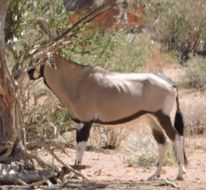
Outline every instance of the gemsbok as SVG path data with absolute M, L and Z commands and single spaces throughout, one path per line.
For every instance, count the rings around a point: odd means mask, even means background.
M 160 74 L 150 73 L 123 73 L 111 72 L 99 67 L 85 66 L 67 60 L 58 54 L 51 54 L 45 59 L 42 58 L 37 65 L 29 69 L 26 73 L 27 78 L 31 80 L 35 80 L 42 77 L 45 83 L 48 87 L 59 99 L 68 110 L 72 119 L 77 125 L 77 132 L 76 136 L 77 146 L 75 164 L 81 164 L 92 124 L 95 123 L 105 125 L 118 125 L 123 124 L 125 125 L 129 122 L 135 122 L 141 115 L 148 115 L 150 119 L 150 125 L 154 138 L 158 144 L 159 158 L 156 171 L 149 179 L 153 179 L 160 176 L 163 164 L 163 160 L 166 150 L 168 142 L 166 136 L 173 142 L 176 151 L 179 167 L 177 177 L 178 180 L 183 180 L 185 171 L 186 158 L 184 150 L 184 124 L 182 114 L 180 110 L 177 90 L 176 86 L 168 79 L 164 76 Z M 171 113 L 174 108 L 175 112 L 174 123 L 171 118 Z

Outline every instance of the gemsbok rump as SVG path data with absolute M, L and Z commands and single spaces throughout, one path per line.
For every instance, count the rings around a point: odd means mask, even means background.
M 159 159 L 155 173 L 148 179 L 153 179 L 160 176 L 163 163 L 163 159 L 167 148 L 167 135 L 174 144 L 179 164 L 177 179 L 182 180 L 185 172 L 186 157 L 184 151 L 184 140 L 183 136 L 184 130 L 184 124 L 182 115 L 179 107 L 179 103 L 177 89 L 172 82 L 162 75 L 153 73 L 120 73 L 108 71 L 99 67 L 85 66 L 66 60 L 58 54 L 53 54 L 46 59 L 42 59 L 38 65 L 29 69 L 26 73 L 30 80 L 34 80 L 43 77 L 45 83 L 48 87 L 59 99 L 68 110 L 73 121 L 78 124 L 76 137 L 77 145 L 76 157 L 75 164 L 81 164 L 92 124 L 95 123 L 106 125 L 114 125 L 125 124 L 134 121 L 139 117 L 146 114 L 149 116 L 152 133 L 158 145 L 159 153 Z M 175 108 L 174 126 L 171 117 L 171 111 Z

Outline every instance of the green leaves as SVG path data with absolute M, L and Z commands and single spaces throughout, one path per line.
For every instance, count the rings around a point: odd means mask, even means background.
M 15 64 L 17 64 L 20 66 L 25 65 L 27 60 L 27 56 L 30 51 L 34 51 L 36 48 L 40 47 L 45 44 L 48 43 L 58 35 L 64 31 L 68 28 L 68 23 L 67 18 L 69 13 L 67 13 L 66 9 L 63 4 L 63 1 L 47 0 L 42 0 L 44 1 L 38 0 L 33 1 L 21 0 L 12 0 L 7 15 L 6 29 L 5 29 L 7 45 L 8 48 L 13 55 Z
M 86 35 L 79 34 L 73 41 L 73 45 L 69 48 L 61 49 L 62 54 L 68 59 L 71 59 L 79 63 L 87 65 L 100 66 L 106 69 L 125 72 L 128 71 L 137 71 L 143 63 L 142 51 L 139 45 L 142 40 L 141 38 L 136 38 L 135 34 L 130 36 L 123 32 L 118 32 L 112 33 L 110 32 L 100 33 L 98 29 L 86 33 Z
M 191 88 L 195 89 L 199 91 L 205 91 L 206 89 L 206 60 L 197 56 L 192 59 L 192 64 L 187 67 L 185 75 L 182 79 L 180 85 L 181 85 L 186 88 Z
M 37 0 L 33 1 L 19 0 L 14 0 L 11 7 L 8 17 L 8 23 L 13 22 L 12 18 L 17 16 L 18 20 L 18 30 L 8 30 L 8 38 L 10 42 L 8 45 L 11 53 L 14 55 L 16 67 L 14 68 L 19 68 L 24 67 L 29 64 L 30 60 L 28 58 L 30 53 L 34 52 L 42 47 L 46 47 L 48 44 L 53 43 L 56 38 L 60 36 L 72 26 L 67 19 L 73 14 L 66 10 L 63 4 L 63 0 L 59 1 L 51 0 Z M 100 29 L 92 27 L 90 23 L 83 23 L 75 31 L 73 35 L 61 40 L 63 41 L 68 40 L 69 44 L 60 50 L 68 58 L 80 63 L 92 65 L 98 65 L 112 70 L 121 71 L 133 71 L 138 70 L 138 67 L 142 65 L 143 61 L 142 56 L 142 51 L 139 45 L 140 39 L 136 40 L 134 36 L 130 36 L 123 32 L 110 32 L 106 31 L 102 32 Z

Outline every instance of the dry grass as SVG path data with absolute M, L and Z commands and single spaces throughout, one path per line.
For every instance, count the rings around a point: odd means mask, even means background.
M 131 134 L 130 133 L 129 142 L 125 143 L 124 149 L 125 147 L 126 149 L 126 150 L 130 152 L 129 154 L 130 156 L 125 160 L 126 165 L 130 166 L 134 166 L 149 167 L 153 165 L 157 162 L 157 148 L 156 144 L 150 134 L 138 134 L 140 135 L 135 134 Z
M 94 126 L 91 131 L 91 137 L 88 143 L 97 148 L 112 149 L 117 149 L 120 147 L 122 143 L 125 139 L 127 135 L 126 128 L 111 127 L 101 126 Z
M 142 126 L 140 126 L 129 129 L 127 137 L 124 142 L 121 146 L 122 150 L 127 152 L 127 155 L 130 155 L 125 159 L 125 164 L 129 166 L 138 166 L 146 168 L 148 168 L 152 166 L 155 166 L 158 160 L 158 149 L 157 144 L 154 139 L 150 130 L 150 129 L 146 128 L 142 128 Z M 168 148 L 167 152 L 165 156 L 164 163 L 166 165 L 171 165 L 175 163 L 176 161 L 173 151 L 173 146 L 171 143 Z M 142 121 L 141 124 L 143 124 Z
M 181 100 L 182 110 L 184 114 L 184 118 L 186 126 L 186 135 L 200 135 L 205 134 L 206 130 L 206 124 L 205 126 L 206 120 L 205 116 L 206 114 L 205 93 L 200 93 L 196 92 L 190 93 L 189 92 L 183 96 L 187 96 Z
M 160 40 L 166 45 L 168 50 L 174 49 L 178 51 L 181 51 L 185 49 L 191 49 L 193 44 L 201 41 L 202 39 L 205 43 L 205 19 L 206 15 L 205 13 L 206 7 L 203 0 L 199 0 L 195 1 L 191 0 L 178 0 L 180 1 L 172 0 L 164 0 L 166 1 L 153 0 L 145 3 L 145 11 L 152 21 L 153 25 L 155 29 L 154 34 L 155 38 Z
M 181 86 L 185 88 L 195 89 L 196 90 L 201 91 L 205 91 L 206 89 L 206 69 L 205 64 L 206 66 L 206 60 L 203 58 L 196 56 L 198 57 L 193 57 L 190 61 L 186 70 L 185 76 L 183 77 L 181 82 L 180 83 Z

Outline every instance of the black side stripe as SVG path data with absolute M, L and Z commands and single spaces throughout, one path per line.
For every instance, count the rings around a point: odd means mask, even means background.
M 138 118 L 139 117 L 145 114 L 150 113 L 152 112 L 141 110 L 143 111 L 136 112 L 138 113 L 133 114 L 130 116 L 116 120 L 112 121 L 102 121 L 98 119 L 89 121 L 82 121 L 76 118 L 72 118 L 73 121 L 77 123 L 93 123 L 105 125 L 116 125 L 123 124 Z
M 107 125 L 114 125 L 123 124 L 133 120 L 147 113 L 150 113 L 147 111 L 141 110 L 143 111 L 140 111 L 132 115 L 118 120 L 112 121 L 106 121 L 106 122 L 99 120 L 95 120 L 95 123 Z

